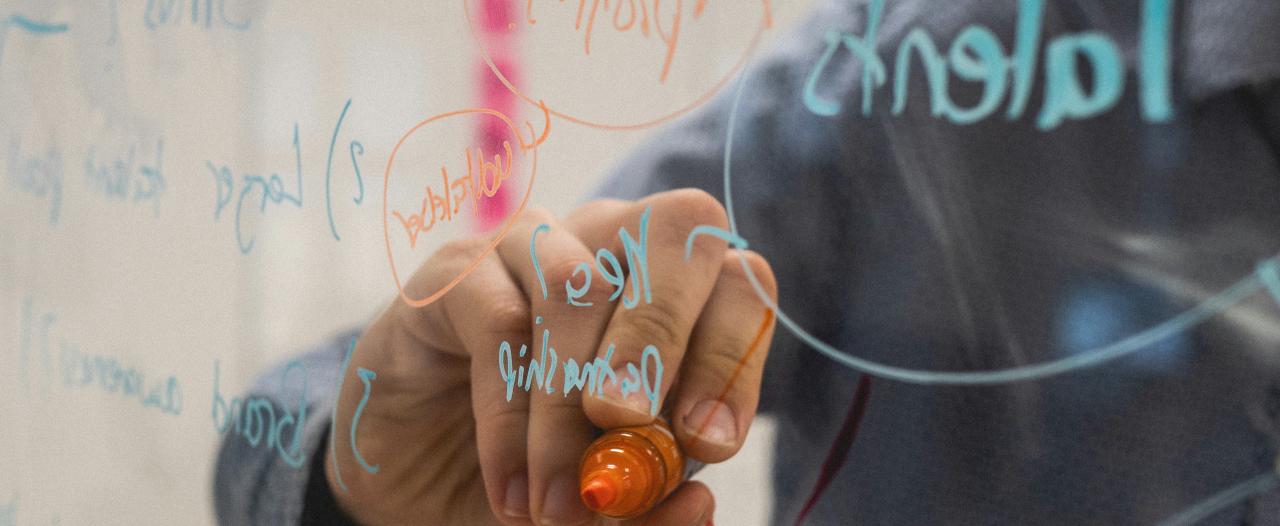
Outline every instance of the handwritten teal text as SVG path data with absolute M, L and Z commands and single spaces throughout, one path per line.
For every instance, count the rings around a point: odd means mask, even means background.
M 50 145 L 43 154 L 26 155 L 22 153 L 21 143 L 17 139 L 10 141 L 6 171 L 10 186 L 19 192 L 41 200 L 45 199 L 49 201 L 48 221 L 50 225 L 56 225 L 60 216 L 63 193 L 63 163 L 61 155 L 56 147 Z
M 158 216 L 160 200 L 165 192 L 165 179 L 162 172 L 164 148 L 163 139 L 157 139 L 152 155 L 155 162 L 140 161 L 137 146 L 130 145 L 125 153 L 117 155 L 99 155 L 97 148 L 90 148 L 84 160 L 84 179 L 89 188 L 110 200 L 133 203 L 150 203 L 154 214 Z
M 79 344 L 65 337 L 60 337 L 53 333 L 58 317 L 54 312 L 38 312 L 31 297 L 24 301 L 20 328 L 19 349 L 21 371 L 25 386 L 30 386 L 31 364 L 34 358 L 39 358 L 46 381 L 42 383 L 47 391 L 49 377 L 54 373 L 53 348 L 55 343 L 58 350 L 58 370 L 62 380 L 62 386 L 68 390 L 89 389 L 134 400 L 145 408 L 154 408 L 167 415 L 180 416 L 183 405 L 182 383 L 173 375 L 148 381 L 145 373 L 137 367 L 125 363 L 119 358 L 104 354 L 83 353 Z
M 958 124 L 970 124 L 990 117 L 1007 98 L 1006 118 L 1013 120 L 1022 117 L 1036 81 L 1044 13 L 1044 0 L 1020 0 L 1013 49 L 1008 54 L 994 31 L 977 23 L 963 27 L 956 36 L 944 56 L 925 29 L 913 28 L 899 43 L 893 67 L 893 115 L 904 112 L 913 55 L 919 58 L 929 88 L 930 114 Z M 1042 131 L 1052 130 L 1069 119 L 1087 119 L 1113 108 L 1123 93 L 1126 80 L 1124 54 L 1114 40 L 1097 30 L 1059 35 L 1049 40 L 1044 49 L 1045 64 L 1043 104 L 1035 125 Z M 826 48 L 803 84 L 803 102 L 813 114 L 832 117 L 842 111 L 842 102 L 820 97 L 818 87 L 834 55 L 842 46 L 861 63 L 861 112 L 865 116 L 871 113 L 875 91 L 888 81 L 887 68 L 877 49 L 877 36 L 886 0 L 871 0 L 867 5 L 863 36 L 831 31 L 825 35 Z M 1172 0 L 1143 0 L 1137 54 L 1138 93 L 1143 117 L 1150 122 L 1167 122 L 1174 116 L 1170 101 Z M 953 77 L 961 81 L 981 83 L 981 98 L 971 107 L 962 107 L 951 99 L 947 85 Z M 1091 79 L 1087 88 L 1082 79 Z
M 265 448 L 274 448 L 281 460 L 295 469 L 303 465 L 302 439 L 307 413 L 308 382 L 306 369 L 302 362 L 295 360 L 289 363 L 282 372 L 280 377 L 281 391 L 286 391 L 291 376 L 301 376 L 301 389 L 295 412 L 291 412 L 288 408 L 276 405 L 270 398 L 247 396 L 243 399 L 236 397 L 229 402 L 222 395 L 220 389 L 220 363 L 215 359 L 211 415 L 215 430 L 221 435 L 229 431 L 241 437 L 252 447 L 257 447 L 266 438 Z M 286 432 L 289 438 L 286 444 Z
M 293 132 L 293 145 L 295 152 L 295 173 L 293 193 L 285 188 L 284 180 L 277 172 L 268 176 L 246 173 L 241 174 L 240 188 L 235 204 L 234 232 L 236 244 L 242 254 L 247 254 L 254 248 L 255 238 L 250 234 L 248 240 L 244 239 L 242 216 L 246 198 L 257 189 L 261 196 L 257 207 L 260 213 L 266 213 L 268 204 L 281 205 L 287 203 L 301 209 L 303 202 L 303 195 L 301 153 L 298 125 L 295 121 Z M 232 198 L 236 196 L 235 188 L 236 184 L 232 171 L 228 165 L 216 165 L 210 161 L 206 161 L 206 166 L 215 180 L 217 196 L 214 211 L 214 221 L 218 221 L 224 208 L 231 204 Z
M 227 14 L 227 0 L 148 0 L 145 7 L 144 24 L 149 30 L 154 31 L 165 26 L 178 26 L 185 25 L 207 29 L 223 28 L 238 31 L 243 31 L 249 29 L 251 21 L 248 17 L 237 19 Z
M 660 353 L 654 345 L 645 345 L 639 366 L 633 363 L 626 363 L 626 373 L 621 379 L 611 364 L 616 347 L 611 343 L 604 354 L 580 365 L 572 357 L 563 363 L 562 396 L 567 396 L 577 390 L 599 397 L 603 396 L 605 384 L 618 385 L 623 396 L 640 393 L 650 401 L 650 414 L 656 415 L 660 406 L 660 398 L 663 369 Z M 535 390 L 542 391 L 549 395 L 556 393 L 555 378 L 558 366 L 557 352 L 550 344 L 550 330 L 544 328 L 541 337 L 540 353 L 538 359 L 533 359 L 527 345 L 521 345 L 518 351 L 514 351 L 512 345 L 506 341 L 500 342 L 498 360 L 499 374 L 506 387 L 506 397 L 509 402 L 517 388 L 530 392 Z M 528 364 L 524 364 L 527 354 Z
M 652 303 L 650 279 L 648 268 L 647 250 L 648 226 L 652 206 L 645 208 L 640 218 L 639 229 L 639 240 L 633 238 L 625 227 L 619 227 L 619 237 L 622 243 L 632 283 L 631 297 L 621 299 L 625 308 L 633 308 L 639 304 L 641 293 L 646 304 Z M 612 302 L 622 295 L 627 276 L 624 272 L 619 260 L 611 251 L 603 248 L 597 250 L 595 260 L 596 268 L 608 283 L 615 289 L 608 299 Z M 583 302 L 579 300 L 586 295 L 591 286 L 592 279 L 591 264 L 582 261 L 573 271 L 573 276 L 583 275 L 583 284 L 576 288 L 570 279 L 564 283 L 568 303 L 575 306 L 586 307 L 592 306 L 594 302 Z M 536 228 L 531 236 L 529 248 L 533 266 L 541 287 L 542 295 L 545 300 L 548 296 L 545 280 L 537 254 L 537 236 L 550 230 L 550 225 L 542 224 Z

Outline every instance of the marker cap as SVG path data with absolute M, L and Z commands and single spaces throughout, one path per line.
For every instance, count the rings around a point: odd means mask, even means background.
M 584 455 L 580 471 L 580 495 L 585 506 L 602 515 L 622 519 L 635 517 L 649 510 L 674 490 L 684 479 L 684 459 L 669 429 L 660 421 L 650 425 L 615 429 L 607 432 L 589 446 Z

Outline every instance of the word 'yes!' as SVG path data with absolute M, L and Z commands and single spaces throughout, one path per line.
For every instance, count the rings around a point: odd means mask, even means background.
M 517 386 L 529 393 L 535 386 L 549 394 L 555 393 L 554 380 L 558 362 L 556 350 L 550 344 L 550 329 L 543 328 L 541 339 L 541 351 L 538 359 L 530 359 L 528 366 L 514 364 L 515 355 L 522 359 L 529 353 L 528 346 L 522 344 L 516 352 L 508 341 L 501 342 L 499 348 L 499 375 L 507 386 L 506 395 L 509 402 Z M 632 237 L 625 227 L 620 227 L 619 232 L 632 282 L 630 298 L 622 298 L 623 307 L 630 309 L 638 305 L 642 294 L 646 304 L 652 302 L 647 260 L 647 235 L 651 207 L 646 207 L 641 215 L 638 240 Z M 616 386 L 620 380 L 611 364 L 616 345 L 610 343 L 603 357 L 579 364 L 572 357 L 564 362 L 563 396 L 567 396 L 576 389 L 599 396 L 603 396 L 605 381 Z M 659 349 L 649 344 L 643 350 L 639 365 L 626 363 L 627 376 L 621 378 L 620 391 L 623 398 L 639 391 L 650 401 L 650 413 L 656 415 L 660 404 L 662 365 Z M 596 253 L 595 263 L 598 271 L 615 289 L 607 301 L 613 302 L 622 296 L 627 277 L 623 272 L 620 261 L 611 251 L 601 248 Z M 593 307 L 592 302 L 579 301 L 590 289 L 592 276 L 591 265 L 584 262 L 575 267 L 572 276 L 585 275 L 583 284 L 577 288 L 567 279 L 565 285 L 567 304 L 579 307 Z M 530 255 L 545 300 L 549 296 L 537 254 L 537 236 L 550 230 L 550 225 L 542 224 L 536 227 L 530 238 Z M 534 322 L 542 324 L 540 315 Z
M 641 216 L 638 241 L 630 235 L 625 227 L 619 227 L 619 237 L 622 243 L 632 282 L 631 297 L 622 299 L 623 306 L 629 309 L 637 306 L 641 292 L 646 303 L 652 303 L 650 281 L 647 262 L 647 238 L 648 224 L 652 206 L 645 209 Z M 595 261 L 597 269 L 607 282 L 616 288 L 607 300 L 614 301 L 622 294 L 626 279 L 619 261 L 611 251 L 602 248 L 597 250 Z M 572 276 L 585 275 L 582 287 L 574 287 L 569 279 L 565 281 L 567 301 L 570 305 L 585 307 L 592 306 L 593 302 L 583 302 L 579 301 L 590 289 L 592 282 L 591 264 L 582 261 L 574 268 Z M 536 244 L 538 234 L 548 232 L 551 227 L 546 224 L 539 224 L 533 232 L 530 241 L 530 252 L 532 263 L 540 285 L 543 298 L 548 299 L 548 291 L 537 255 Z

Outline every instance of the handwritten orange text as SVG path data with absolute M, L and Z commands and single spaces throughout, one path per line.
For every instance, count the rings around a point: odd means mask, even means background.
M 598 17 L 603 16 L 607 18 L 601 22 L 608 24 L 609 11 L 612 5 L 611 26 L 617 33 L 626 33 L 634 29 L 646 40 L 651 37 L 650 24 L 652 12 L 652 26 L 665 48 L 665 54 L 659 78 L 660 83 L 666 80 L 678 46 L 683 15 L 683 0 L 676 0 L 670 18 L 669 31 L 663 25 L 660 16 L 663 0 L 583 0 L 579 0 L 574 25 L 574 29 L 583 33 L 584 54 L 590 55 L 592 38 Z M 531 25 L 536 24 L 533 7 L 533 0 L 528 0 L 526 11 L 526 22 Z M 694 11 L 695 18 L 700 17 L 706 0 L 700 0 Z
M 511 167 L 512 149 L 509 141 L 503 141 L 504 155 L 494 154 L 490 163 L 480 147 L 469 148 L 464 151 L 467 167 L 466 177 L 451 181 L 447 168 L 442 165 L 440 169 L 441 177 L 441 193 L 436 193 L 431 184 L 426 185 L 420 209 L 417 213 L 410 213 L 407 217 L 399 211 L 392 212 L 406 231 L 411 248 L 415 247 L 419 234 L 430 231 L 438 222 L 450 222 L 459 213 L 464 202 L 470 201 L 473 215 L 479 210 L 478 203 L 481 194 L 488 198 L 492 198 L 510 174 Z

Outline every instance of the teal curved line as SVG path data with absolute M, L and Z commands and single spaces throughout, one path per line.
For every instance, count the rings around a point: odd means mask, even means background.
M 699 235 L 710 235 L 724 240 L 736 249 L 745 249 L 748 245 L 747 241 L 741 237 L 731 232 L 715 227 L 707 225 L 699 225 L 692 230 L 686 240 L 685 253 L 685 260 L 690 261 L 694 242 Z
M 544 276 L 536 252 L 536 240 L 539 233 L 544 233 L 549 232 L 551 228 L 548 224 L 544 223 L 538 225 L 533 231 L 530 239 L 529 250 L 533 266 L 541 289 L 542 295 L 544 299 L 548 299 L 548 292 Z
M 69 27 L 66 23 L 45 23 L 32 20 L 21 14 L 13 14 L 0 20 L 0 63 L 3 63 L 6 33 L 11 25 L 35 35 L 41 35 L 62 33 L 68 31 Z
M 337 391 L 335 395 L 331 416 L 329 439 L 329 445 L 334 477 L 339 487 L 345 492 L 350 492 L 342 478 L 339 464 L 337 460 L 336 448 L 334 446 L 334 438 L 336 431 L 336 414 L 338 402 L 341 398 L 342 388 L 354 349 L 359 338 L 353 338 L 343 361 L 342 367 L 340 372 Z
M 13 14 L 7 19 L 15 26 L 30 33 L 37 34 L 53 34 L 66 32 L 70 29 L 67 23 L 49 23 L 34 21 L 21 14 Z
M 1273 260 L 1261 264 L 1258 271 L 1249 275 L 1225 290 L 1171 319 L 1114 343 L 1057 360 L 1031 365 L 988 371 L 934 371 L 903 368 L 872 361 L 844 353 L 812 335 L 788 316 L 769 296 L 748 264 L 744 255 L 738 253 L 740 263 L 755 292 L 764 304 L 775 311 L 777 319 L 785 328 L 812 348 L 837 363 L 859 372 L 887 379 L 922 385 L 993 385 L 1042 379 L 1099 365 L 1137 352 L 1153 344 L 1177 334 L 1221 313 L 1267 287 L 1280 303 L 1280 264 Z M 727 123 L 723 169 L 723 182 L 726 209 L 731 235 L 739 238 L 731 189 L 731 157 L 738 110 L 751 65 L 747 64 L 739 76 Z
M 1280 303 L 1280 260 L 1273 259 L 1265 262 L 1259 265 L 1257 272 L 1263 283 L 1266 287 L 1277 303 Z
M 352 102 L 350 97 L 346 102 L 342 110 L 335 126 L 329 147 L 328 156 L 326 164 L 325 186 L 326 198 L 326 209 L 329 226 L 332 234 L 335 240 L 342 241 L 337 231 L 332 212 L 331 193 L 332 164 L 333 154 L 336 144 L 336 140 L 339 134 L 343 122 Z M 361 181 L 361 198 L 363 195 L 363 186 Z M 359 178 L 358 167 L 357 169 L 357 178 Z
M 1280 486 L 1280 480 L 1276 473 L 1267 473 L 1245 481 L 1211 496 L 1174 516 L 1161 522 L 1159 526 L 1191 526 L 1211 516 L 1218 511 L 1241 502 L 1251 497 L 1271 490 Z
M 376 379 L 376 374 L 374 371 L 361 367 L 356 370 L 358 375 L 364 385 L 364 391 L 363 396 L 357 406 L 352 419 L 350 430 L 351 440 L 350 445 L 356 459 L 363 469 L 370 473 L 376 474 L 380 469 L 380 465 L 369 465 L 359 451 L 356 441 L 356 433 L 360 418 L 368 402 L 371 392 L 371 380 Z

